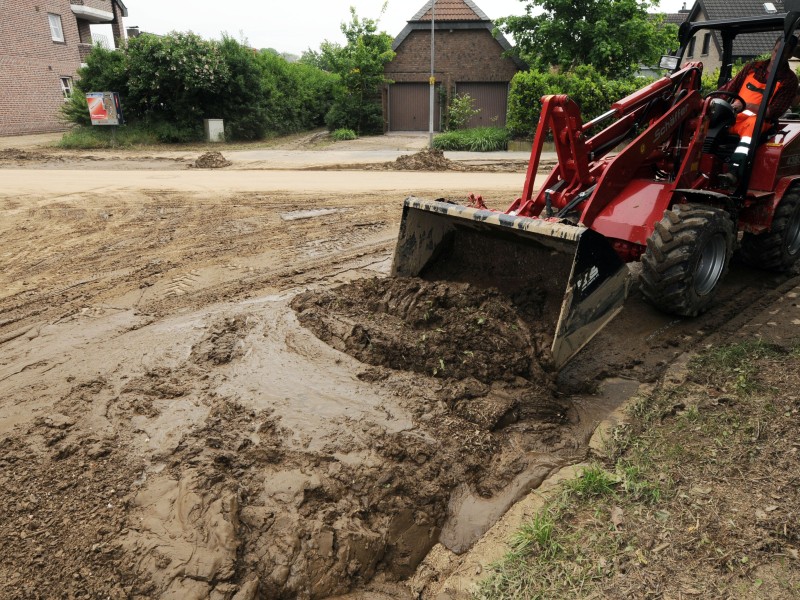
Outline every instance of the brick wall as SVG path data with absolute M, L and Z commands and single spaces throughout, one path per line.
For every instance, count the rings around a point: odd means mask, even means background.
M 90 24 L 89 22 L 78 18 L 77 23 L 79 35 L 79 43 L 92 45 L 92 38 Z
M 450 88 L 457 82 L 509 82 L 518 70 L 513 61 L 502 56 L 503 49 L 487 29 L 436 30 L 435 37 L 435 72 L 438 81 Z M 396 58 L 386 66 L 385 72 L 387 77 L 397 82 L 427 82 L 430 74 L 430 30 L 416 30 L 411 32 L 398 48 Z
M 86 35 L 83 23 L 79 33 L 79 22 L 71 10 L 70 4 L 81 4 L 111 11 L 111 0 L 5 0 L 0 25 L 0 136 L 63 130 L 66 126 L 59 119 L 59 109 L 63 102 L 60 77 L 72 77 L 75 81 L 81 62 L 80 47 L 81 35 Z M 60 15 L 65 42 L 61 43 L 52 41 L 48 13 Z
M 112 2 L 112 11 L 114 15 L 114 20 L 112 23 L 112 30 L 115 44 L 118 48 L 124 42 L 126 38 L 122 12 L 119 6 L 116 2 Z

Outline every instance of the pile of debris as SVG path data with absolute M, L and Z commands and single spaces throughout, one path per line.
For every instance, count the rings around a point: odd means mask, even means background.
M 398 170 L 423 171 L 446 171 L 450 170 L 461 171 L 466 169 L 463 166 L 455 162 L 446 159 L 442 150 L 433 148 L 428 148 L 412 155 L 405 155 L 398 157 L 394 163 L 390 163 L 392 168 Z
M 233 163 L 229 161 L 218 151 L 203 153 L 189 168 L 204 168 L 209 169 L 222 168 L 230 166 Z

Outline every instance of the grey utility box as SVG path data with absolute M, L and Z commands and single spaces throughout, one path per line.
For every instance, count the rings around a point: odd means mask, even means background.
M 205 138 L 207 142 L 216 143 L 225 141 L 224 128 L 224 123 L 223 119 L 204 119 Z

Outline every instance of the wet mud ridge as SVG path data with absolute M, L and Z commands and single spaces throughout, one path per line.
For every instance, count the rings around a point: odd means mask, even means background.
M 413 415 L 413 429 L 393 435 L 380 434 L 373 447 L 382 460 L 378 471 L 361 468 L 357 472 L 358 489 L 350 492 L 370 506 L 369 529 L 382 540 L 373 550 L 380 558 L 375 565 L 361 565 L 357 570 L 371 576 L 381 572 L 390 578 L 409 576 L 435 543 L 440 542 L 455 552 L 466 551 L 513 502 L 581 451 L 585 441 L 568 403 L 554 399 L 552 375 L 540 365 L 535 327 L 521 319 L 512 301 L 496 290 L 479 288 L 467 283 L 436 282 L 412 278 L 375 278 L 359 280 L 334 289 L 301 293 L 290 303 L 301 323 L 330 346 L 368 365 L 357 377 L 378 386 L 385 393 L 400 397 L 400 404 Z

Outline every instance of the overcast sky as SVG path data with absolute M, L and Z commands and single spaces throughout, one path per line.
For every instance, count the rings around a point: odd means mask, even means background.
M 125 21 L 126 27 L 139 26 L 142 31 L 160 34 L 175 30 L 195 32 L 205 38 L 219 38 L 224 31 L 239 39 L 245 37 L 254 48 L 273 48 L 281 52 L 299 54 L 309 48 L 317 51 L 322 41 L 343 42 L 339 24 L 349 19 L 349 6 L 355 6 L 359 18 L 378 19 L 384 0 L 295 0 L 291 1 L 265 0 L 124 0 L 130 14 Z M 387 10 L 380 19 L 379 28 L 393 36 L 398 35 L 410 18 L 425 4 L 425 0 L 389 0 Z M 514 14 L 524 14 L 525 3 L 519 0 L 476 0 L 476 4 L 492 19 Z M 674 12 L 681 8 L 683 0 L 661 0 L 661 11 Z

